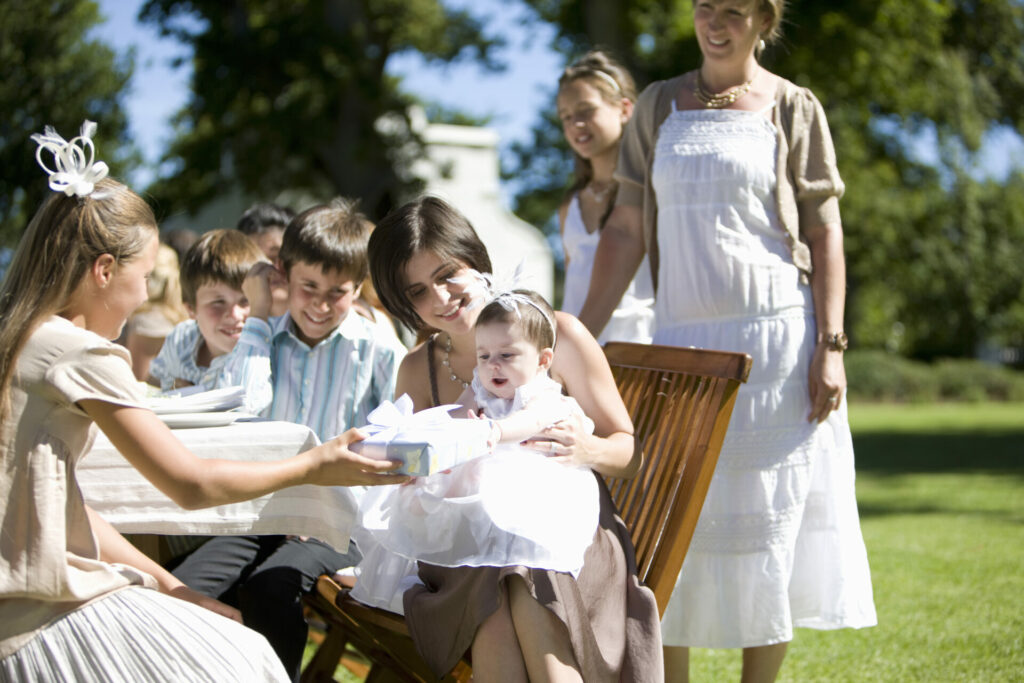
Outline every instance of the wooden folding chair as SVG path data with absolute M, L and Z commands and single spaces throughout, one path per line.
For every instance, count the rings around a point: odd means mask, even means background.
M 605 478 L 613 499 L 634 541 L 639 577 L 655 594 L 659 610 L 663 615 L 686 553 L 716 464 L 740 384 L 748 379 L 751 357 L 736 353 L 615 342 L 605 345 L 605 352 L 644 453 L 644 462 L 634 479 Z M 331 577 L 324 575 L 306 603 L 328 624 L 327 636 L 301 677 L 305 681 L 330 681 L 348 642 L 374 662 L 367 681 L 436 681 L 416 651 L 402 617 L 357 603 Z M 472 673 L 464 661 L 444 681 L 468 681 Z

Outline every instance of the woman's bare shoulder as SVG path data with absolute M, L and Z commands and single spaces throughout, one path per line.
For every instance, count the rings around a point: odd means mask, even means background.
M 588 342 L 592 342 L 596 345 L 596 341 L 584 325 L 580 322 L 576 316 L 564 311 L 556 311 L 555 316 L 558 339 L 572 342 L 573 345 Z
M 553 374 L 560 375 L 563 383 L 577 372 L 586 372 L 588 367 L 595 365 L 606 365 L 601 347 L 588 330 L 574 315 L 563 311 L 556 311 L 555 316 L 557 330 Z

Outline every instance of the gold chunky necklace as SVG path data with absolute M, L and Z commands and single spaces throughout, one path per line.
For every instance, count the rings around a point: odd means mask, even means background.
M 693 91 L 694 97 L 707 108 L 712 108 L 717 109 L 724 108 L 732 104 L 749 92 L 756 75 L 744 84 L 734 87 L 721 93 L 711 93 L 706 90 L 702 81 L 699 69 L 696 74 L 695 85 Z
M 453 382 L 461 385 L 465 389 L 469 389 L 470 383 L 459 378 L 454 371 L 450 362 L 450 353 L 452 349 L 453 342 L 450 334 L 446 333 L 446 341 L 443 348 L 444 354 L 443 353 L 442 363 L 447 369 L 449 373 L 449 379 Z

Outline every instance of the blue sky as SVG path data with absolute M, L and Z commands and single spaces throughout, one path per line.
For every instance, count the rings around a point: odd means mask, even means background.
M 552 90 L 562 65 L 561 59 L 548 48 L 553 32 L 533 27 L 526 31 L 520 22 L 525 11 L 516 4 L 494 0 L 444 0 L 450 6 L 471 6 L 476 14 L 490 17 L 486 30 L 504 36 L 508 44 L 499 57 L 509 65 L 503 73 L 488 73 L 471 64 L 461 64 L 445 67 L 425 65 L 416 55 L 398 56 L 389 63 L 389 71 L 404 76 L 404 85 L 407 91 L 478 116 L 491 116 L 491 127 L 499 131 L 501 148 L 504 152 L 515 140 L 528 140 L 530 128 L 543 108 L 552 107 Z M 155 176 L 155 162 L 171 134 L 168 118 L 187 100 L 189 75 L 186 67 L 172 71 L 169 60 L 188 53 L 173 40 L 161 39 L 151 27 L 138 25 L 134 19 L 143 0 L 97 0 L 107 21 L 97 31 L 97 36 L 120 51 L 136 46 L 137 66 L 127 103 L 130 126 L 148 164 L 131 179 L 135 185 L 144 186 Z M 1012 130 L 1002 129 L 989 134 L 983 155 L 981 174 L 1003 179 L 1013 168 L 1024 168 L 1024 143 Z M 935 158 L 934 142 L 924 138 L 916 148 L 923 159 Z M 511 190 L 505 187 L 506 203 Z

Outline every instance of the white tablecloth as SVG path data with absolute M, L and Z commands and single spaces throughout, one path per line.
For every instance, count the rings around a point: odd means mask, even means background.
M 318 538 L 337 548 L 347 548 L 358 505 L 352 493 L 347 487 L 295 486 L 245 502 L 192 511 L 181 508 L 153 486 L 119 453 L 101 431 L 93 448 L 78 465 L 77 477 L 87 503 L 122 533 L 193 534 L 209 535 L 268 534 L 294 534 Z M 317 436 L 306 426 L 291 423 L 253 419 L 240 421 L 228 426 L 174 430 L 174 434 L 198 457 L 261 461 L 268 461 L 286 458 L 318 445 Z

